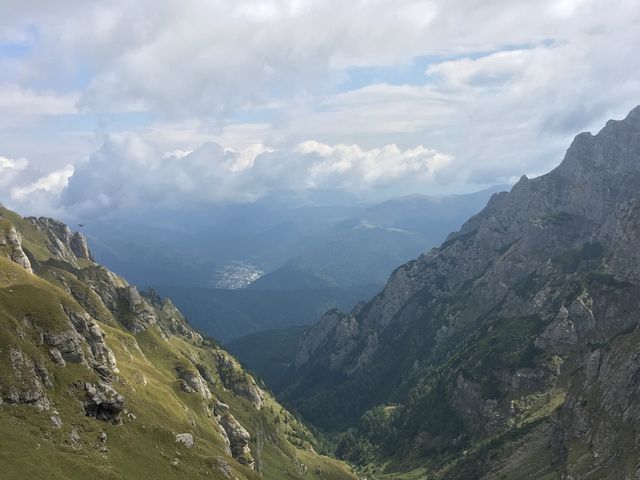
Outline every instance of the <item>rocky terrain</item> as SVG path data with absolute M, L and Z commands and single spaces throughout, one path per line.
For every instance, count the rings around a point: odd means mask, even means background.
M 576 136 L 560 166 L 537 179 L 522 178 L 509 193 L 494 194 L 484 211 L 473 217 L 439 247 L 395 270 L 382 293 L 349 313 L 330 311 L 302 337 L 292 372 L 294 382 L 284 391 L 284 399 L 316 425 L 338 436 L 337 454 L 362 465 L 377 478 L 510 479 L 640 479 L 638 456 L 640 441 L 640 305 L 640 106 L 621 121 L 611 121 L 596 135 L 585 133 Z
M 4 479 L 38 478 L 55 479 L 162 479 L 166 478 L 271 479 L 355 479 L 346 465 L 316 453 L 317 441 L 304 426 L 263 391 L 234 358 L 213 341 L 193 330 L 171 301 L 159 298 L 154 292 L 141 292 L 117 275 L 94 262 L 84 237 L 61 223 L 47 218 L 23 218 L 5 209 L 0 209 L 0 439 L 0 477 Z

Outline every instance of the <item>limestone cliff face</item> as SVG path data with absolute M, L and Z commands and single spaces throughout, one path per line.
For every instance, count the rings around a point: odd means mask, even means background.
M 72 232 L 68 226 L 54 219 L 43 217 L 29 217 L 26 220 L 47 237 L 47 247 L 50 252 L 57 257 L 70 263 L 77 266 L 77 259 L 93 260 L 87 244 L 86 238 L 80 232 Z
M 332 311 L 307 333 L 299 347 L 294 383 L 285 393 L 287 399 L 311 419 L 328 428 L 358 423 L 358 417 L 376 405 L 395 404 L 386 422 L 398 441 L 390 446 L 369 432 L 362 434 L 380 447 L 380 455 L 398 458 L 456 455 L 466 448 L 468 456 L 448 467 L 444 478 L 463 478 L 472 463 L 476 477 L 522 478 L 538 454 L 556 478 L 636 478 L 640 473 L 629 460 L 636 443 L 635 434 L 619 432 L 640 430 L 640 417 L 636 411 L 636 377 L 640 375 L 635 331 L 640 315 L 640 108 L 634 109 L 624 121 L 610 121 L 598 135 L 579 134 L 558 168 L 536 179 L 522 178 L 509 193 L 495 194 L 486 207 L 439 247 L 394 271 L 383 291 L 352 317 Z M 504 461 L 494 464 L 486 453 L 474 450 L 481 440 L 496 436 L 506 439 L 499 450 Z M 526 448 L 527 441 L 564 452 L 552 458 L 538 448 Z
M 22 247 L 22 239 L 15 229 L 10 223 L 5 221 L 4 223 L 0 224 L 0 254 L 13 261 L 29 272 L 33 274 L 31 264 Z

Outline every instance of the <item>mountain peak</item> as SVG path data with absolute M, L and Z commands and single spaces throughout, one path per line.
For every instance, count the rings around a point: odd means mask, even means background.
M 629 172 L 640 173 L 640 105 L 631 111 L 623 120 L 609 120 L 604 128 L 594 135 L 589 132 L 585 132 L 576 136 L 568 150 L 561 165 L 554 171 L 566 176 L 573 176 L 580 180 L 587 176 L 597 179 L 603 175 L 616 175 Z
M 357 446 L 366 441 L 389 452 L 385 462 L 400 464 L 420 458 L 435 469 L 438 478 L 525 478 L 547 478 L 549 464 L 568 478 L 631 478 L 636 471 L 624 464 L 626 458 L 636 459 L 635 444 L 612 432 L 640 429 L 640 401 L 635 394 L 640 363 L 636 354 L 640 338 L 636 327 L 640 319 L 640 225 L 638 214 L 640 175 L 640 109 L 634 109 L 625 120 L 610 122 L 596 135 L 578 134 L 561 165 L 548 174 L 532 179 L 522 177 L 509 193 L 494 195 L 485 209 L 437 249 L 396 269 L 383 291 L 351 318 L 332 312 L 302 337 L 292 386 L 284 392 L 288 401 L 310 420 L 327 429 L 354 428 L 361 441 L 341 446 L 346 455 L 357 456 Z M 339 326 L 349 327 L 346 335 L 336 335 Z M 382 426 L 380 432 L 370 427 L 379 420 Z M 614 466 L 611 452 L 621 452 Z M 550 460 L 546 455 L 550 452 L 563 452 Z M 495 442 L 499 450 L 487 446 Z

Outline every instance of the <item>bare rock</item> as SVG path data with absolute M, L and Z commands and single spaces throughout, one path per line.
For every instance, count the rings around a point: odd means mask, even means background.
M 189 433 L 182 433 L 176 435 L 175 440 L 176 443 L 184 445 L 187 448 L 192 448 L 194 444 L 194 442 L 193 435 Z
M 55 428 L 59 429 L 62 427 L 63 423 L 59 414 L 57 411 L 54 411 L 52 416 L 51 414 L 50 419 Z
M 69 436 L 69 440 L 71 444 L 76 445 L 80 443 L 81 442 L 81 438 L 76 428 L 73 428 Z
M 114 388 L 107 384 L 101 382 L 97 384 L 85 383 L 83 387 L 86 392 L 85 400 L 83 402 L 86 416 L 117 424 L 121 423 L 121 414 L 124 409 L 125 403 L 125 398 L 117 392 Z
M 10 346 L 9 355 L 11 370 L 8 376 L 5 380 L 8 384 L 0 394 L 7 403 L 18 404 L 27 404 L 32 405 L 41 410 L 48 410 L 51 404 L 46 394 L 45 389 L 53 386 L 46 368 L 38 363 L 30 359 L 20 348 Z
M 214 354 L 216 358 L 217 372 L 225 388 L 229 389 L 236 394 L 250 401 L 254 407 L 258 410 L 262 408 L 264 401 L 264 393 L 257 385 L 253 377 L 242 370 L 237 362 L 227 353 L 221 350 L 215 350 Z
M 213 471 L 221 475 L 225 478 L 232 478 L 232 471 L 230 466 L 224 458 L 220 457 L 216 457 L 213 461 Z
M 192 370 L 182 364 L 176 364 L 175 368 L 182 390 L 188 393 L 198 392 L 203 399 L 207 400 L 211 399 L 212 395 L 205 381 L 197 370 Z
M 238 462 L 253 468 L 255 467 L 255 462 L 252 456 L 249 445 L 250 439 L 250 434 L 235 418 L 231 413 L 226 412 L 215 418 L 224 431 L 228 440 L 231 454 Z
M 31 264 L 22 247 L 22 238 L 12 225 L 4 224 L 0 228 L 0 254 L 3 253 L 11 260 L 19 265 L 32 274 L 33 272 Z

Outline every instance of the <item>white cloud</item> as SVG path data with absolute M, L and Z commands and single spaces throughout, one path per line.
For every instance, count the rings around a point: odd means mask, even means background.
M 28 166 L 28 162 L 25 158 L 15 159 L 0 156 L 0 176 L 6 171 L 10 171 L 11 170 L 15 171 L 24 170 Z
M 513 176 L 544 171 L 558 163 L 572 136 L 583 129 L 597 129 L 609 117 L 619 118 L 640 101 L 640 68 L 635 47 L 640 43 L 640 4 L 635 0 L 618 0 L 614 8 L 605 0 L 512 0 L 417 0 L 341 2 L 337 0 L 194 0 L 185 4 L 159 0 L 114 0 L 107 3 L 94 0 L 7 0 L 0 3 L 0 42 L 16 42 L 28 48 L 26 55 L 0 59 L 0 142 L 7 157 L 28 157 L 32 168 L 11 172 L 14 185 L 23 188 L 89 155 L 107 137 L 101 150 L 79 164 L 63 199 L 69 207 L 99 210 L 107 206 L 136 205 L 149 197 L 161 202 L 167 197 L 179 202 L 251 198 L 277 188 L 332 185 L 353 189 L 426 188 L 451 182 L 504 182 Z M 86 113 L 98 114 L 97 135 L 65 131 L 57 116 L 76 113 L 76 104 Z M 105 112 L 148 112 L 149 120 L 112 120 Z M 198 147 L 210 140 L 229 148 Z M 81 179 L 93 188 L 82 188 Z
M 0 8 L 0 25 L 37 24 L 40 39 L 46 42 L 30 60 L 31 75 L 36 77 L 87 64 L 94 74 L 82 95 L 81 106 L 86 109 L 110 110 L 120 103 L 176 116 L 225 117 L 234 112 L 269 104 L 276 98 L 288 99 L 326 93 L 343 69 L 356 66 L 402 66 L 422 55 L 447 55 L 500 49 L 504 46 L 536 43 L 549 38 L 565 41 L 586 41 L 595 31 L 623 21 L 626 30 L 632 29 L 640 7 L 633 0 L 622 0 L 613 8 L 603 0 L 570 0 L 514 1 L 506 5 L 502 0 L 430 1 L 418 0 L 341 2 L 337 0 L 288 1 L 284 0 L 193 0 L 186 5 L 154 0 L 100 2 L 69 0 L 46 2 L 7 0 Z
M 74 169 L 72 165 L 68 165 L 65 169 L 52 172 L 44 176 L 25 186 L 20 187 L 16 187 L 11 190 L 11 199 L 15 202 L 22 203 L 26 201 L 31 194 L 38 193 L 47 193 L 56 196 L 60 194 L 67 185 L 69 178 L 73 175 Z
M 41 90 L 26 88 L 16 84 L 7 84 L 0 83 L 0 127 L 15 127 L 16 125 L 35 122 L 39 117 L 61 115 L 78 113 L 75 105 L 79 97 L 79 93 L 62 94 L 49 90 Z
M 436 182 L 450 181 L 458 175 L 452 158 L 421 146 L 403 151 L 395 145 L 388 145 L 382 148 L 367 150 L 355 145 L 328 145 L 313 141 L 308 141 L 286 150 L 274 150 L 261 145 L 253 145 L 242 151 L 226 149 L 215 143 L 206 143 L 190 153 L 180 150 L 163 155 L 153 146 L 138 136 L 127 134 L 109 137 L 101 149 L 84 162 L 77 164 L 60 199 L 60 206 L 72 214 L 83 216 L 99 215 L 112 210 L 160 207 L 176 208 L 207 202 L 239 202 L 252 201 L 269 194 L 288 189 L 312 189 L 343 188 L 366 194 L 379 190 L 389 193 L 397 191 L 398 184 L 414 189 Z M 28 194 L 32 187 L 22 190 Z
M 452 158 L 421 146 L 403 151 L 395 145 L 391 144 L 378 149 L 365 150 L 356 145 L 338 145 L 332 146 L 313 141 L 308 141 L 298 145 L 294 151 L 307 159 L 306 172 L 306 180 L 298 187 L 309 188 L 323 188 L 336 187 L 354 190 L 365 190 L 374 188 L 395 186 L 398 182 L 408 183 L 415 188 L 421 184 L 426 185 L 435 181 L 452 162 Z

